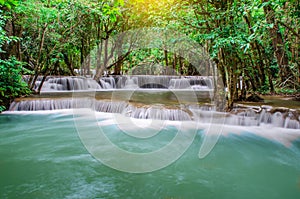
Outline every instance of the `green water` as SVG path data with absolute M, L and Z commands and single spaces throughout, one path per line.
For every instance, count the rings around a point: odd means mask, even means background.
M 32 114 L 0 114 L 0 198 L 133 198 L 176 198 L 180 199 L 203 198 L 300 198 L 300 141 L 294 140 L 291 146 L 287 147 L 281 144 L 250 133 L 240 134 L 231 134 L 221 137 L 217 144 L 208 156 L 203 159 L 198 159 L 199 148 L 203 140 L 202 132 L 198 131 L 195 140 L 189 149 L 179 160 L 167 167 L 157 171 L 143 174 L 134 174 L 121 172 L 110 168 L 102 164 L 91 156 L 87 151 L 80 140 L 75 128 L 72 113 L 47 112 L 47 114 L 36 113 Z M 114 126 L 106 126 L 106 130 L 112 132 L 110 138 L 125 148 L 129 147 L 152 149 L 151 147 L 163 145 L 173 134 L 170 130 L 166 133 L 148 143 L 142 142 L 141 144 L 131 143 L 131 139 L 123 135 L 118 136 L 118 129 Z M 100 117 L 100 121 L 105 121 L 105 118 Z M 250 127 L 248 132 L 252 132 Z

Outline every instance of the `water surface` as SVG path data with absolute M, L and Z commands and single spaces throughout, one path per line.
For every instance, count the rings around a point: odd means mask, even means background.
M 200 128 L 192 145 L 182 157 L 174 163 L 167 167 L 157 171 L 141 174 L 127 173 L 115 170 L 104 165 L 89 154 L 80 140 L 75 127 L 72 113 L 68 111 L 42 111 L 38 112 L 23 112 L 16 114 L 0 114 L 0 198 L 151 198 L 248 198 L 300 198 L 300 142 L 297 136 L 289 140 L 289 145 L 279 139 L 269 139 L 263 136 L 265 127 L 253 128 L 256 134 L 251 133 L 252 127 L 239 128 L 234 126 L 229 128 L 228 132 L 221 137 L 217 144 L 208 156 L 203 159 L 198 158 L 199 149 L 203 141 L 203 132 Z M 150 151 L 169 142 L 175 134 L 171 128 L 167 128 L 155 137 L 139 142 L 134 141 L 131 137 L 123 134 L 115 124 L 105 126 L 108 135 L 113 142 L 127 150 Z M 300 130 L 286 130 L 279 128 L 274 128 L 275 135 L 282 133 L 296 133 Z M 106 122 L 110 116 L 104 113 L 99 113 L 98 119 L 100 124 Z M 239 129 L 236 133 L 234 129 Z

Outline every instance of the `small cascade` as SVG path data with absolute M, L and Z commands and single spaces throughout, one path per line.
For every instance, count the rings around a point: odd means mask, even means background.
M 102 77 L 100 80 L 100 85 L 101 85 L 103 89 L 111 89 L 116 88 L 116 82 L 114 78 L 112 77 Z
M 164 89 L 168 89 L 170 84 L 171 79 L 177 79 L 181 77 L 177 76 L 153 76 L 143 75 L 139 75 L 138 78 L 138 84 L 140 88 L 147 88 Z
M 136 77 L 128 77 L 128 79 L 127 77 L 123 88 L 126 89 L 134 89 L 139 88 L 138 83 L 138 78 Z
M 10 106 L 9 110 L 12 111 L 29 111 L 48 110 L 67 109 L 72 109 L 73 107 L 72 99 L 58 99 L 60 100 L 54 99 L 45 99 L 41 100 L 26 100 L 17 102 L 13 102 Z
M 232 117 L 227 118 L 226 123 L 227 121 L 230 125 L 231 121 L 234 124 L 244 126 L 258 126 L 260 125 L 260 121 L 258 120 L 256 115 L 255 114 L 253 110 L 249 109 L 244 112 L 239 113 L 236 115 L 230 116 Z
M 113 89 L 113 86 L 109 83 L 101 79 L 99 80 L 101 81 L 99 81 L 102 88 L 105 89 Z
M 300 124 L 299 120 L 300 122 L 300 118 L 299 116 L 298 120 L 290 118 L 291 117 L 288 117 L 285 119 L 284 128 L 299 129 L 300 129 Z
M 102 89 L 100 85 L 94 80 L 90 78 L 78 77 L 49 77 L 44 83 L 41 91 L 43 92 L 52 91 L 61 91 L 80 90 L 98 90 Z M 38 82 L 37 80 L 37 84 L 40 84 L 39 80 Z
M 191 87 L 194 89 L 200 90 L 203 89 L 212 89 L 214 88 L 213 81 L 211 77 L 201 77 L 203 76 L 197 77 L 192 76 L 190 77 L 186 77 L 189 78 Z
M 153 119 L 164 120 L 183 121 L 192 120 L 191 116 L 185 111 L 184 111 L 180 109 L 168 109 L 160 107 L 146 107 L 139 108 L 132 106 L 128 106 L 123 113 L 127 116 L 140 119 Z
M 280 127 L 284 127 L 285 119 L 283 118 L 283 114 L 280 112 L 275 112 L 271 117 L 271 123 L 273 126 Z
M 269 125 L 273 127 L 287 128 L 296 129 L 300 129 L 300 116 L 299 111 L 287 109 L 288 108 L 275 108 L 268 106 L 257 107 L 245 106 L 240 107 L 236 107 L 231 113 L 228 117 L 226 117 L 225 123 L 231 125 L 252 126 Z
M 119 89 L 124 88 L 125 85 L 127 80 L 129 77 L 130 76 L 115 76 L 114 78 L 116 83 L 116 87 L 114 88 Z M 133 78 L 132 76 L 131 78 Z
M 170 82 L 169 89 L 187 89 L 191 88 L 191 85 L 189 80 L 184 78 L 180 79 L 171 79 Z
M 217 112 L 212 106 L 208 105 L 209 106 L 194 107 L 196 106 L 190 106 L 189 109 L 193 114 L 193 117 L 197 120 L 202 123 L 213 123 L 230 125 L 243 126 L 265 126 L 263 125 L 274 127 L 296 129 L 300 129 L 300 111 L 285 109 L 281 109 L 280 111 L 275 108 L 271 107 L 266 108 L 256 107 L 248 107 L 244 106 L 240 107 L 236 107 L 234 110 L 229 113 L 225 112 Z
M 182 121 L 187 120 L 192 120 L 192 119 L 188 112 L 184 110 L 178 109 L 169 109 L 161 106 L 157 107 L 143 106 L 145 107 L 138 107 L 123 101 L 100 101 L 87 98 L 81 98 L 71 99 L 65 98 L 67 99 L 54 99 L 32 100 L 26 100 L 17 102 L 13 102 L 10 107 L 10 111 L 28 111 L 51 110 L 63 109 L 82 108 L 89 108 L 93 107 L 95 111 L 99 112 L 116 113 L 122 114 L 126 116 L 135 118 L 140 119 L 147 119 L 170 120 Z
M 202 90 L 213 89 L 212 77 L 192 76 L 183 77 L 179 76 L 162 76 L 140 75 L 133 75 L 131 76 L 115 76 L 101 77 L 98 83 L 91 78 L 87 78 L 78 76 L 74 77 L 48 77 L 44 83 L 42 88 L 42 92 L 57 91 L 83 90 L 91 90 L 114 89 L 129 89 L 133 88 L 150 89 L 187 89 Z M 34 88 L 38 88 L 41 82 L 41 78 L 38 79 Z
M 170 82 L 169 88 L 172 89 L 187 89 L 192 88 L 196 90 L 213 89 L 213 85 L 212 80 L 210 77 L 206 77 L 190 76 L 191 77 L 187 77 L 178 79 L 171 79 Z
M 247 110 L 233 114 L 228 117 L 226 117 L 225 122 L 227 124 L 233 125 L 246 126 L 259 126 L 260 123 L 258 119 L 257 120 L 257 116 L 253 110 L 249 109 L 250 110 Z
M 272 114 L 268 111 L 266 109 L 262 109 L 261 113 L 260 114 L 259 120 L 262 124 L 263 123 L 267 124 L 272 122 Z
M 177 120 L 175 121 L 195 120 L 204 123 L 215 123 L 231 125 L 246 126 L 257 126 L 266 125 L 274 127 L 297 129 L 300 129 L 300 116 L 299 111 L 285 109 L 279 110 L 275 108 L 256 108 L 251 107 L 235 108 L 231 113 L 217 112 L 212 105 L 194 106 L 196 105 L 186 106 L 180 108 L 177 106 L 173 108 L 168 108 L 162 105 L 142 105 L 137 106 L 134 104 L 124 101 L 97 100 L 89 98 L 76 98 L 74 99 L 70 98 L 48 99 L 44 98 L 44 99 L 17 101 L 13 102 L 10 107 L 10 111 L 27 111 L 50 110 L 62 109 L 83 108 L 89 108 L 94 107 L 95 111 L 101 112 L 118 113 L 130 117 L 141 119 Z
M 103 80 L 111 85 L 114 84 L 111 88 L 125 88 L 125 89 L 133 87 L 134 88 L 159 89 L 191 89 L 191 88 L 199 90 L 208 89 L 213 89 L 212 78 L 210 77 L 192 76 L 188 77 L 172 76 L 162 76 L 140 75 L 134 75 L 132 76 L 117 76 L 113 78 L 111 77 L 111 81 L 106 81 L 107 77 L 101 78 Z
M 124 102 L 112 101 L 95 101 L 95 110 L 99 112 L 116 113 L 123 113 L 124 110 L 128 107 L 128 103 Z M 81 101 L 84 105 L 84 100 L 80 100 L 79 101 Z M 77 98 L 76 102 L 77 101 L 79 100 Z
M 87 84 L 87 90 L 100 90 L 101 88 L 101 87 L 94 79 L 88 78 L 87 80 L 86 78 Z

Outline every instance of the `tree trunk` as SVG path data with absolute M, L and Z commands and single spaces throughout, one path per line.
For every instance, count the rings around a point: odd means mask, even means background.
M 96 69 L 96 73 L 94 77 L 95 80 L 97 80 L 102 76 L 101 65 L 102 67 L 101 61 L 102 63 L 102 54 L 103 42 L 101 39 L 101 41 L 98 45 L 97 49 L 96 62 L 97 62 L 96 65 L 97 65 Z
M 273 26 L 270 30 L 270 36 L 272 40 L 272 44 L 275 55 L 280 72 L 280 77 L 282 82 L 283 82 L 292 75 L 291 71 L 289 67 L 289 61 L 284 47 L 285 45 L 282 35 L 279 29 L 278 23 L 276 20 L 275 16 L 275 12 L 271 6 L 272 5 L 266 5 L 268 6 L 264 6 L 264 10 L 266 17 L 266 19 L 269 24 L 273 24 Z M 269 0 L 263 0 L 263 2 L 269 2 Z
M 73 63 L 71 59 L 69 58 L 68 54 L 64 53 L 63 54 L 63 55 L 65 63 L 67 66 L 69 70 L 71 75 L 74 76 L 75 76 L 73 65 Z
M 173 61 L 173 75 L 177 74 L 175 72 L 176 70 L 177 58 L 176 54 L 174 52 Z
M 85 65 L 86 71 L 86 75 L 90 75 L 91 73 L 90 67 L 91 63 L 91 57 L 89 53 L 86 57 Z
M 259 44 L 256 39 L 254 42 L 251 42 L 251 47 L 252 47 L 254 52 L 257 57 L 259 65 L 256 63 L 254 63 L 254 65 L 258 72 L 259 79 L 257 79 L 258 81 L 259 86 L 261 86 L 265 84 L 266 83 L 265 68 L 264 70 L 265 66 L 263 60 L 262 55 Z M 249 12 L 247 16 L 245 14 L 244 18 L 248 26 L 248 29 L 251 34 L 254 34 L 254 32 L 252 28 L 251 19 L 251 15 Z M 254 60 L 251 58 L 250 56 L 250 60 Z M 255 50 L 256 48 L 256 52 Z
M 80 60 L 81 68 L 80 66 L 81 71 L 80 69 L 80 75 L 85 75 L 84 60 L 84 53 L 85 55 L 84 50 L 84 41 L 82 37 L 81 41 L 80 56 Z
M 115 64 L 115 68 L 114 73 L 116 75 L 120 75 L 121 74 L 121 70 L 122 62 L 118 62 Z
M 183 75 L 184 74 L 183 69 L 183 58 L 181 57 L 179 57 L 179 71 L 180 75 Z
M 224 66 L 225 71 L 226 75 L 227 92 L 227 110 L 231 110 L 233 106 L 234 98 L 234 88 L 233 84 L 232 71 L 230 66 Z
M 47 76 L 47 73 L 45 73 L 39 86 L 37 90 L 37 93 L 40 94 L 40 92 L 45 81 Z
M 97 66 L 101 66 L 100 67 L 97 73 L 94 78 L 96 80 L 98 80 L 102 75 L 106 68 L 106 66 L 108 62 L 108 40 L 107 38 L 104 42 L 104 52 L 103 65 L 101 61 L 100 60 L 100 65 Z M 98 48 L 100 54 L 101 54 L 99 59 L 102 58 L 102 41 L 101 44 L 100 48 Z M 99 57 L 99 54 L 98 55 Z
M 168 52 L 169 51 L 165 50 L 164 51 L 165 65 L 168 66 L 169 66 L 168 59 Z
M 296 48 L 295 46 L 296 50 L 295 57 L 296 63 L 298 67 L 298 83 L 300 86 L 300 57 L 299 59 L 300 51 L 300 47 L 299 42 L 300 44 L 300 38 L 297 37 L 296 40 Z M 300 28 L 298 27 L 297 26 L 298 32 L 299 35 L 300 33 Z

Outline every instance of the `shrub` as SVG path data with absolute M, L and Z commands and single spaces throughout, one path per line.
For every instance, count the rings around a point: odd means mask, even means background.
M 8 108 L 8 107 L 12 100 L 23 95 L 27 95 L 31 92 L 26 83 L 23 81 L 22 76 L 23 67 L 21 62 L 17 61 L 15 57 L 12 57 L 7 60 L 0 60 L 0 112 Z

